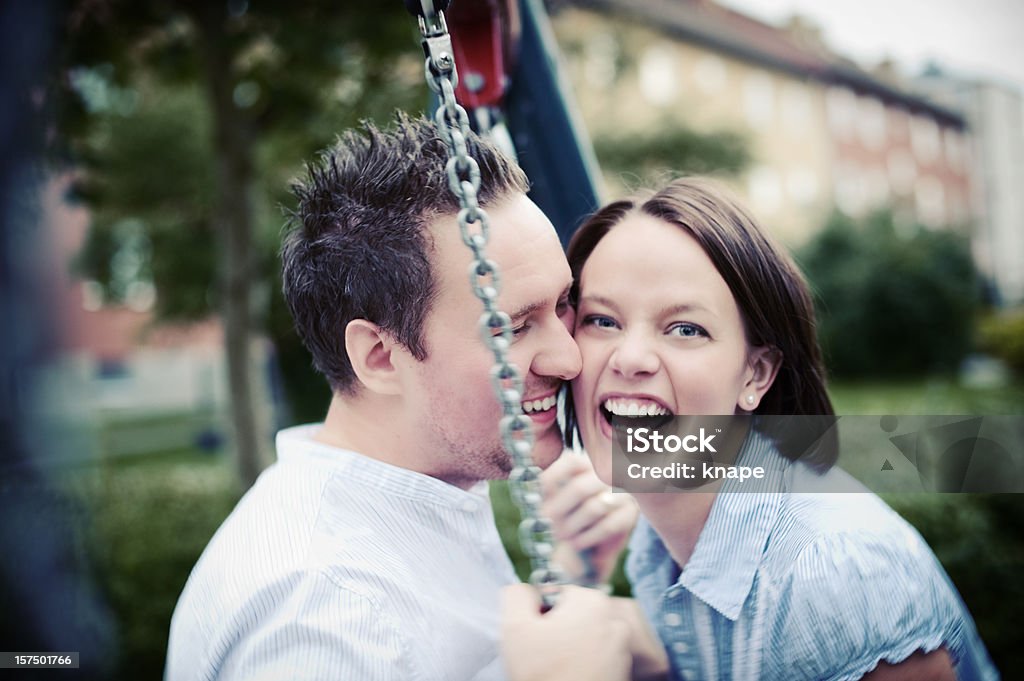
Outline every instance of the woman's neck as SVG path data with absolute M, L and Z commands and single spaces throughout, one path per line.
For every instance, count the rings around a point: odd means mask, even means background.
M 653 527 L 680 568 L 684 568 L 692 555 L 722 483 L 718 481 L 703 486 L 704 491 L 641 493 L 634 494 L 641 511 Z M 723 421 L 726 436 L 720 443 L 721 456 L 716 457 L 716 463 L 735 465 L 749 433 L 751 423 L 749 417 Z
M 662 492 L 638 494 L 634 495 L 642 513 L 657 533 L 673 558 L 680 568 L 685 567 L 691 556 L 708 518 L 716 495 L 714 492 L 682 492 L 676 493 Z

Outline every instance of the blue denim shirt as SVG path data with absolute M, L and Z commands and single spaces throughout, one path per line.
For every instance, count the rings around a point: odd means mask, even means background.
M 860 679 L 880 662 L 899 663 L 918 650 L 928 652 L 946 646 L 960 680 L 998 679 L 968 611 L 935 557 L 918 532 L 879 499 L 838 468 L 820 476 L 801 463 L 793 463 L 782 457 L 768 440 L 753 433 L 741 453 L 741 464 L 764 467 L 766 474 L 757 489 L 783 492 L 751 491 L 751 482 L 728 481 L 719 492 L 690 560 L 681 571 L 652 527 L 642 518 L 632 538 L 626 568 L 635 597 L 665 645 L 675 679 Z M 786 489 L 814 489 L 816 477 L 829 489 L 861 489 L 860 493 L 788 493 Z

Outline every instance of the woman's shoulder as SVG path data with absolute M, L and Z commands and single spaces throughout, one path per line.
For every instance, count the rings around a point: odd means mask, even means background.
M 858 678 L 880 661 L 899 662 L 917 650 L 930 651 L 946 645 L 956 658 L 961 646 L 961 631 L 968 621 L 959 598 L 930 549 L 913 527 L 872 494 L 846 494 L 838 495 L 793 495 L 766 549 L 762 585 L 772 604 L 768 639 L 788 643 L 789 654 L 798 657 L 787 662 L 830 678 L 836 673 L 835 660 L 848 661 L 850 678 Z M 802 639 L 808 646 L 792 645 Z
M 909 594 L 925 587 L 934 588 L 946 583 L 945 575 L 930 548 L 914 528 L 873 493 L 855 494 L 788 494 L 766 547 L 761 567 L 780 591 L 795 589 L 801 593 L 812 593 L 818 589 L 825 594 L 835 591 L 835 597 L 850 601 L 874 597 L 871 590 L 886 591 L 905 588 Z

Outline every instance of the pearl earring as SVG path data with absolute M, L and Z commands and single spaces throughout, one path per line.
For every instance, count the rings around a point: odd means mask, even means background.
M 747 404 L 752 406 L 754 404 L 755 400 L 755 396 L 753 395 L 748 395 L 747 394 L 746 399 Z

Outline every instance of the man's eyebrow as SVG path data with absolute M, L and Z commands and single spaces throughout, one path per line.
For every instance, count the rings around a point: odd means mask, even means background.
M 523 306 L 517 309 L 514 313 L 510 313 L 510 319 L 515 320 L 523 318 L 528 316 L 547 305 L 549 301 L 534 301 Z M 572 284 L 570 283 L 565 288 L 558 297 L 557 301 L 561 301 L 567 298 L 571 289 Z

